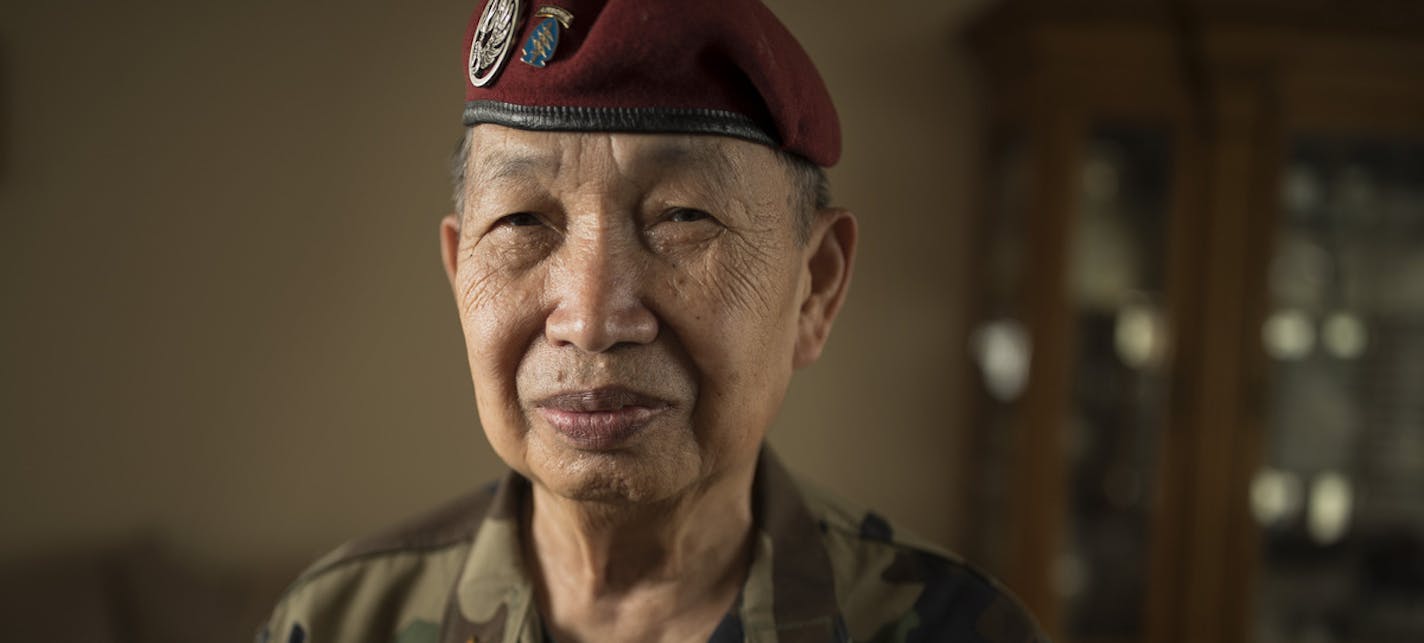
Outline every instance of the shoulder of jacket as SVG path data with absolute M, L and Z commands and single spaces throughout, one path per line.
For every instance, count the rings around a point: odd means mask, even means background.
M 894 528 L 884 517 L 872 510 L 844 499 L 815 483 L 797 477 L 796 482 L 809 512 L 818 520 L 823 533 L 827 538 L 844 540 L 853 547 L 862 547 L 876 550 L 885 549 L 904 549 L 920 551 L 958 565 L 966 565 L 962 558 L 941 547 L 910 532 Z
M 873 511 L 844 500 L 813 483 L 796 480 L 810 513 L 819 521 L 828 554 L 835 572 L 838 597 L 852 632 L 860 638 L 878 639 L 888 631 L 917 631 L 932 638 L 969 636 L 971 632 L 988 642 L 1028 643 L 1048 641 L 1029 612 L 1003 584 L 952 552 L 904 530 L 893 528 L 889 521 Z
M 365 538 L 350 541 L 313 563 L 293 581 L 276 605 L 265 631 L 281 637 L 300 629 L 318 640 L 317 631 L 327 634 L 319 640 L 344 640 L 330 636 L 332 632 L 366 632 L 373 636 L 409 626 L 415 620 L 436 620 L 492 499 L 494 489 L 487 488 L 461 497 L 436 509 Z
M 319 559 L 300 575 L 293 584 L 293 589 L 328 574 L 386 556 L 401 554 L 418 554 L 432 552 L 469 543 L 478 529 L 493 498 L 494 486 L 488 486 L 474 492 L 463 495 L 436 508 L 368 536 L 349 541 Z

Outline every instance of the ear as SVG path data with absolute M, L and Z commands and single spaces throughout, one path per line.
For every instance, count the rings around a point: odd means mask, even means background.
M 818 212 L 806 248 L 806 261 L 803 274 L 806 284 L 800 310 L 798 334 L 793 357 L 793 366 L 798 369 L 810 365 L 818 359 L 830 333 L 831 328 L 845 298 L 852 276 L 858 228 L 854 215 L 846 209 L 828 208 Z
M 459 247 L 461 231 L 457 214 L 449 214 L 442 219 L 440 225 L 440 239 L 442 263 L 452 289 L 454 288 L 457 268 Z

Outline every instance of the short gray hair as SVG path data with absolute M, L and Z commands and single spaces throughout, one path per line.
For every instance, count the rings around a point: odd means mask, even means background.
M 776 155 L 788 172 L 792 180 L 791 207 L 797 214 L 796 227 L 798 241 L 805 243 L 809 237 L 811 225 L 816 212 L 829 206 L 831 197 L 828 177 L 822 168 L 800 155 L 777 149 Z M 453 201 L 457 222 L 462 222 L 466 204 L 467 184 L 467 168 L 471 151 L 472 127 L 467 127 L 458 141 L 450 161 L 450 173 L 453 192 Z

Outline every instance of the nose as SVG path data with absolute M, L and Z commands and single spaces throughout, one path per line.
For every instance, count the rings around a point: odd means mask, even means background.
M 645 276 L 637 249 L 596 239 L 566 242 L 557 278 L 558 303 L 547 319 L 545 330 L 546 338 L 557 347 L 571 345 L 590 353 L 604 352 L 621 345 L 651 343 L 657 337 L 659 326 L 657 318 L 643 301 Z

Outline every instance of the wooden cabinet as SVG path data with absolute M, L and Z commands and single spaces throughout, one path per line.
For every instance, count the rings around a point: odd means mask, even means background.
M 970 33 L 991 101 L 971 306 L 976 322 L 968 343 L 980 387 L 970 420 L 977 434 L 972 553 L 1017 590 L 1058 641 L 1424 641 L 1424 2 L 1040 2 L 1003 0 Z

